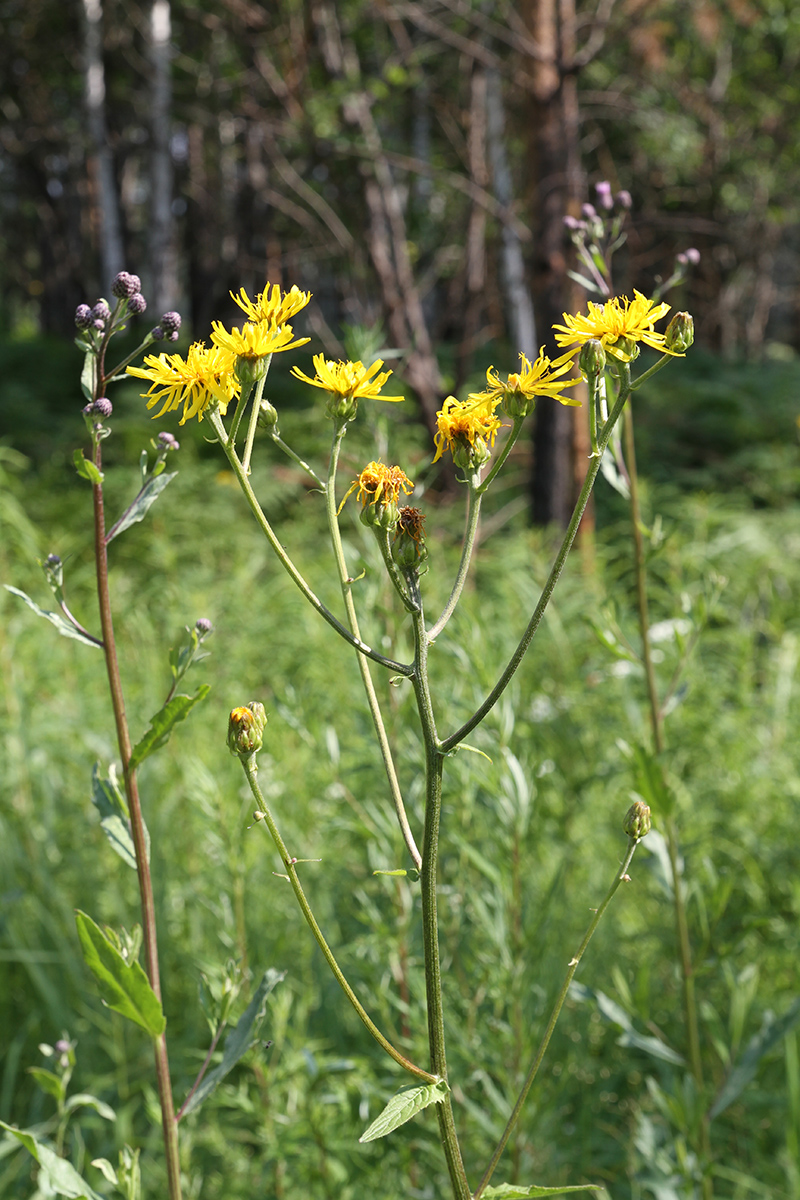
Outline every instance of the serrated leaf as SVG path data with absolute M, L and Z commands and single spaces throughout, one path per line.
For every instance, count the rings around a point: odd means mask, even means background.
M 529 1200 L 536 1197 L 557 1196 L 572 1193 L 589 1191 L 597 1193 L 603 1190 L 599 1185 L 576 1185 L 560 1187 L 550 1187 L 533 1185 L 529 1187 L 521 1187 L 517 1185 L 502 1184 L 495 1187 L 487 1187 L 482 1194 L 487 1200 Z
M 172 472 L 150 477 L 140 491 L 132 503 L 110 530 L 106 537 L 107 545 L 116 537 L 134 524 L 143 520 L 149 509 L 178 472 Z
M 720 1114 L 735 1100 L 754 1077 L 760 1060 L 800 1021 L 800 998 L 798 998 L 782 1016 L 776 1019 L 771 1013 L 765 1013 L 761 1029 L 751 1039 L 723 1085 L 716 1100 L 709 1111 L 709 1118 L 713 1119 Z
M 424 1085 L 410 1085 L 403 1088 L 393 1096 L 378 1117 L 359 1138 L 359 1143 L 366 1143 L 388 1135 L 431 1104 L 442 1102 L 450 1089 L 444 1079 L 435 1083 Z
M 60 1157 L 48 1146 L 39 1141 L 33 1134 L 16 1128 L 0 1120 L 0 1126 L 18 1140 L 28 1151 L 36 1161 L 55 1194 L 77 1200 L 104 1200 L 78 1173 L 69 1161 Z
M 158 1037 L 163 1031 L 166 1024 L 161 1005 L 151 987 L 145 972 L 138 962 L 127 963 L 96 923 L 86 914 L 77 909 L 76 923 L 84 959 L 97 980 L 101 997 L 108 1007 L 136 1023 L 152 1037 Z
M 175 725 L 186 718 L 193 707 L 205 698 L 210 690 L 210 685 L 205 684 L 200 686 L 194 696 L 180 695 L 174 697 L 152 717 L 150 727 L 133 749 L 129 765 L 131 771 L 150 755 L 166 744 Z
M 104 476 L 98 469 L 93 462 L 85 457 L 82 450 L 76 449 L 73 455 L 73 462 L 79 476 L 88 480 L 94 484 L 100 484 L 103 480 Z
M 221 1081 L 252 1046 L 257 1038 L 258 1030 L 265 1015 L 267 998 L 276 985 L 284 979 L 285 973 L 269 968 L 265 973 L 251 1001 L 234 1029 L 229 1033 L 225 1043 L 222 1060 L 216 1068 L 206 1074 L 197 1088 L 183 1108 L 183 1116 L 193 1111 L 213 1092 Z
M 3 586 L 10 592 L 22 598 L 29 607 L 39 616 L 49 621 L 61 635 L 78 641 L 84 644 L 97 648 L 102 648 L 100 643 L 87 637 L 73 626 L 61 613 L 48 611 L 41 608 L 23 591 L 11 585 L 7 584 Z
M 92 772 L 92 802 L 100 814 L 102 828 L 112 848 L 128 866 L 137 869 L 134 845 L 130 830 L 129 815 L 126 801 L 117 781 L 115 766 L 111 764 L 107 778 L 101 775 L 99 763 L 95 763 Z M 150 860 L 150 842 L 149 833 L 145 825 L 145 840 L 148 864 Z

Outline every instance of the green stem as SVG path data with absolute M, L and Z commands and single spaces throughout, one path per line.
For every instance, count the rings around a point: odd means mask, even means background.
M 511 431 L 502 448 L 486 477 L 477 489 L 482 494 L 486 491 L 503 466 L 520 434 L 524 418 L 519 416 L 513 418 L 513 423 Z
M 422 858 L 409 824 L 389 742 L 368 662 L 363 654 L 357 653 L 357 660 L 391 792 L 397 818 L 405 844 L 417 869 L 421 868 Z M 360 642 L 360 632 L 352 592 L 352 582 L 346 564 L 337 514 L 335 489 L 339 454 L 341 443 L 346 431 L 346 422 L 335 425 L 325 494 L 328 523 L 349 627 L 354 639 Z
M 413 617 L 416 649 L 414 685 L 426 753 L 426 802 L 422 865 L 420 878 L 428 1027 L 432 1071 L 443 1079 L 447 1080 L 447 1071 L 442 986 L 438 936 L 437 879 L 439 836 L 442 796 L 443 755 L 438 740 L 428 682 L 427 659 L 429 640 L 425 632 L 424 617 L 421 607 Z M 455 1127 L 451 1095 L 448 1091 L 444 1100 L 436 1106 L 441 1138 L 453 1189 L 455 1200 L 468 1200 L 471 1194 Z
M 388 530 L 376 526 L 374 530 L 387 572 L 405 608 L 410 612 L 417 612 L 417 605 L 410 595 L 405 585 L 402 574 L 391 556 L 391 549 Z
M 255 395 L 253 399 L 248 430 L 245 445 L 244 454 L 242 458 L 242 466 L 245 474 L 250 475 L 250 461 L 260 413 L 260 407 L 268 371 L 272 356 L 271 354 L 265 357 L 263 364 L 264 374 L 258 379 L 255 389 Z
M 596 911 L 576 954 L 571 960 L 544 1034 L 524 1084 L 497 1147 L 474 1195 L 473 1200 L 479 1200 L 489 1183 L 520 1114 L 528 1094 L 541 1065 L 577 968 L 607 908 L 621 883 L 627 879 L 627 873 L 639 839 L 629 838 L 626 856 L 600 906 Z
M 468 504 L 465 530 L 459 567 L 451 594 L 440 617 L 428 632 L 428 638 L 433 641 L 444 629 L 459 601 L 467 576 L 474 547 L 479 520 L 483 492 L 486 485 L 480 488 L 476 486 L 474 479 L 468 481 Z
M 350 986 L 317 923 L 299 880 L 296 869 L 296 859 L 290 855 L 283 840 L 257 781 L 257 768 L 254 755 L 240 757 L 248 782 L 261 814 L 286 869 L 288 878 L 304 916 L 334 976 L 367 1029 L 388 1055 L 408 1072 L 427 1083 L 438 1082 L 437 1076 L 415 1065 L 391 1044 L 370 1018 Z
M 241 463 L 229 440 L 219 413 L 215 411 L 208 414 L 208 418 L 226 455 L 259 526 L 282 565 L 305 598 L 341 637 L 360 652 L 396 674 L 408 677 L 413 673 L 413 666 L 399 663 L 385 657 L 357 638 L 328 610 L 311 589 L 284 549 L 263 512 Z
M 640 386 L 651 378 L 666 365 L 669 361 L 675 357 L 674 355 L 664 355 L 657 362 L 634 381 L 631 385 L 631 391 L 637 390 Z
M 324 490 L 325 485 L 310 465 L 292 450 L 290 446 L 273 430 L 270 435 L 277 446 L 292 460 L 312 478 L 321 490 Z
M 624 382 L 619 396 L 606 423 L 601 430 L 598 439 L 598 455 L 590 460 L 588 470 L 573 513 L 549 576 L 526 629 L 508 664 L 490 694 L 472 717 L 441 743 L 442 752 L 447 753 L 462 741 L 485 717 L 501 696 L 522 661 L 537 630 L 562 571 L 575 538 L 594 483 L 600 468 L 601 460 L 615 423 L 619 416 L 629 393 Z M 629 372 L 626 381 L 629 385 Z
M 160 1004 L 161 994 L 154 898 L 147 851 L 146 835 L 135 772 L 129 766 L 132 751 L 116 649 L 109 589 L 107 550 L 105 535 L 104 500 L 102 483 L 93 485 L 94 526 L 97 590 L 104 652 L 130 819 L 136 862 L 141 904 L 143 934 L 150 985 Z M 181 1200 L 181 1183 L 178 1136 L 169 1069 L 166 1034 L 153 1039 L 157 1084 L 162 1116 L 162 1126 L 166 1160 L 169 1200 Z M 101 441 L 94 439 L 94 463 L 99 472 L 102 468 Z
M 230 426 L 229 442 L 232 449 L 235 447 L 236 438 L 246 406 L 253 388 L 252 382 L 246 385 L 242 385 L 234 414 Z

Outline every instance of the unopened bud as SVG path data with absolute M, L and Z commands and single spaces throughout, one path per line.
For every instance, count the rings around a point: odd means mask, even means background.
M 606 364 L 606 356 L 604 347 L 599 339 L 590 339 L 583 344 L 580 351 L 578 362 L 580 369 L 586 377 L 599 375 L 604 369 Z
M 248 389 L 265 377 L 270 369 L 271 354 L 261 356 L 249 356 L 241 355 L 236 358 L 234 366 L 235 375 L 244 389 Z
M 456 435 L 452 443 L 452 453 L 454 464 L 466 472 L 476 472 L 491 458 L 491 451 L 484 438 L 477 434 L 471 443 L 466 436 Z
M 637 800 L 631 805 L 626 814 L 623 823 L 623 828 L 627 836 L 638 841 L 645 837 L 649 833 L 651 826 L 651 811 L 648 805 L 641 800 Z
M 195 628 L 202 638 L 211 633 L 213 628 L 211 620 L 207 618 L 199 618 L 196 622 Z
M 668 350 L 678 353 L 684 353 L 694 343 L 694 327 L 692 315 L 687 312 L 680 312 L 675 314 L 669 324 L 665 333 L 665 345 Z
M 91 308 L 85 303 L 77 306 L 75 314 L 75 324 L 78 329 L 85 330 L 89 328 L 92 324 L 93 319 Z
M 278 422 L 278 413 L 276 409 L 269 400 L 262 398 L 259 409 L 258 424 L 265 428 L 274 430 Z
M 267 722 L 267 716 L 263 705 L 258 702 L 252 702 L 245 707 L 234 708 L 230 714 L 227 741 L 231 753 L 248 758 L 262 748 L 263 732 Z
M 91 406 L 91 412 L 96 415 L 102 418 L 107 418 L 113 413 L 113 406 L 110 400 L 105 397 L 98 397 Z
M 162 448 L 168 451 L 180 449 L 180 443 L 171 432 L 165 431 L 161 431 L 158 435 L 158 442 L 161 444 Z
M 110 309 L 106 301 L 101 299 L 95 304 L 91 310 L 91 316 L 94 321 L 101 321 L 104 323 L 110 318 L 111 314 Z
M 632 206 L 632 197 L 629 191 L 623 189 L 617 193 L 615 198 L 618 205 L 625 209 L 630 209 Z
M 115 277 L 112 283 L 112 291 L 113 295 L 121 299 L 127 299 L 140 290 L 140 282 L 138 278 L 125 271 L 121 271 Z
M 140 315 L 145 312 L 147 305 L 146 298 L 139 292 L 135 292 L 128 300 L 128 311 L 135 315 Z
M 151 338 L 156 341 L 162 340 L 165 336 L 163 328 L 160 326 L 154 326 L 150 333 Z
M 595 188 L 598 202 L 601 206 L 607 209 L 611 209 L 614 203 L 611 189 L 611 185 L 607 180 L 597 183 Z
M 169 311 L 163 314 L 159 323 L 166 337 L 178 331 L 181 326 L 181 315 L 175 311 Z

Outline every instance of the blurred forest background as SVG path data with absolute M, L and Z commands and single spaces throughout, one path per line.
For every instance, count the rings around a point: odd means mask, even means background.
M 800 863 L 797 850 L 800 538 L 797 416 L 800 409 L 800 7 L 792 0 L 342 0 L 182 2 L 0 0 L 0 579 L 51 603 L 37 560 L 55 551 L 64 559 L 71 609 L 96 629 L 88 488 L 71 467 L 83 430 L 73 312 L 95 301 L 120 267 L 141 275 L 149 305 L 136 338 L 173 307 L 185 316 L 179 349 L 239 314 L 228 293 L 276 282 L 315 293 L 294 328 L 313 339 L 296 359 L 308 371 L 310 353 L 385 355 L 410 403 L 363 407 L 348 436 L 343 472 L 389 452 L 424 487 L 431 555 L 424 586 L 430 612 L 445 602 L 457 563 L 464 512 L 430 472 L 432 416 L 448 391 L 462 395 L 550 341 L 550 322 L 586 306 L 565 224 L 604 179 L 632 196 L 628 241 L 614 260 L 618 292 L 649 294 L 689 246 L 701 260 L 667 301 L 694 314 L 698 344 L 636 393 L 635 416 L 658 683 L 669 704 L 664 793 L 647 770 L 648 731 L 627 503 L 601 478 L 596 489 L 597 536 L 572 558 L 533 648 L 504 699 L 473 739 L 486 755 L 454 759 L 443 819 L 441 908 L 449 1055 L 471 1179 L 494 1148 L 590 909 L 603 895 L 625 847 L 619 824 L 633 790 L 653 802 L 655 826 L 586 958 L 526 1112 L 500 1168 L 509 1182 L 602 1182 L 612 1200 L 699 1200 L 704 1166 L 715 1200 L 800 1200 Z M 221 989 L 226 959 L 243 964 L 247 990 L 266 968 L 285 970 L 257 1046 L 200 1111 L 181 1123 L 189 1199 L 441 1200 L 448 1188 L 429 1111 L 378 1144 L 356 1140 L 399 1083 L 343 1002 L 264 843 L 223 738 L 230 707 L 261 698 L 270 716 L 261 777 L 291 843 L 303 857 L 316 914 L 379 1023 L 416 1059 L 426 1054 L 418 890 L 406 879 L 376 875 L 404 861 L 351 654 L 305 609 L 262 545 L 202 424 L 151 423 L 134 384 L 119 385 L 105 458 L 109 510 L 121 511 L 139 487 L 138 454 L 160 428 L 180 435 L 179 474 L 152 513 L 112 545 L 112 588 L 131 724 L 138 736 L 168 690 L 167 653 L 199 616 L 214 621 L 211 658 L 195 671 L 214 691 L 141 774 L 153 863 L 175 1095 L 184 1099 L 210 1044 L 198 992 L 200 972 Z M 61 1035 L 77 1041 L 74 1088 L 115 1107 L 114 1123 L 89 1108 L 70 1126 L 64 1152 L 105 1192 L 90 1158 L 142 1145 L 147 1197 L 165 1194 L 148 1040 L 99 1002 L 75 938 L 74 908 L 129 928 L 139 915 L 134 875 L 109 849 L 90 800 L 92 763 L 116 758 L 101 655 L 62 637 L 0 588 L 0 1119 L 52 1132 L 54 1103 L 29 1072 Z M 581 412 L 539 402 L 534 440 L 511 459 L 484 504 L 477 567 L 431 665 L 449 722 L 469 715 L 511 653 L 554 556 L 553 523 L 564 520 L 581 454 Z M 259 443 L 252 480 L 267 513 L 328 604 L 339 605 L 318 497 L 274 448 Z M 676 819 L 700 1025 L 703 1085 L 689 1069 L 671 869 L 658 838 L 668 802 Z M 374 543 L 348 505 L 341 518 L 370 634 L 402 647 L 407 633 L 385 587 Z M 318 466 L 328 434 L 320 403 L 279 362 L 268 379 L 287 442 Z M 417 744 L 407 728 L 411 697 L 381 680 L 413 824 L 422 826 Z M 0 1139 L 0 1197 L 45 1200 L 29 1156 Z

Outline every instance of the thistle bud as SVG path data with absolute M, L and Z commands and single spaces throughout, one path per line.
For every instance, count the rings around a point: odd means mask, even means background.
M 115 277 L 112 283 L 112 292 L 115 297 L 122 299 L 128 299 L 140 290 L 140 282 L 138 277 L 132 275 L 125 271 L 121 271 Z
M 91 316 L 94 322 L 101 321 L 105 324 L 109 319 L 111 315 L 111 311 L 106 301 L 101 299 L 95 304 L 91 310 Z
M 160 326 L 156 326 L 150 331 L 150 335 L 153 340 L 156 341 L 162 340 L 165 336 L 163 328 Z
M 169 337 L 172 333 L 177 333 L 181 326 L 181 317 L 179 313 L 175 311 L 169 311 L 163 314 L 159 323 L 163 331 L 165 336 Z
M 195 627 L 198 633 L 202 637 L 204 637 L 211 633 L 213 628 L 211 620 L 207 618 L 199 618 L 196 622 Z
M 614 201 L 612 195 L 611 184 L 607 181 L 600 181 L 595 187 L 598 202 L 604 209 L 612 209 Z
M 624 189 L 617 193 L 616 198 L 615 197 L 617 203 L 621 208 L 628 209 L 632 208 L 632 197 L 629 191 Z
M 626 814 L 623 823 L 623 828 L 627 836 L 638 841 L 645 837 L 651 828 L 651 811 L 648 805 L 641 800 L 637 800 L 631 805 Z
M 599 339 L 590 339 L 583 344 L 580 351 L 578 362 L 580 369 L 585 376 L 597 376 L 604 370 L 606 363 L 606 356 L 604 347 Z
M 252 702 L 245 707 L 234 708 L 230 713 L 227 740 L 228 746 L 232 754 L 248 758 L 262 748 L 263 732 L 267 722 L 267 716 L 263 705 L 258 702 Z
M 668 350 L 679 353 L 684 353 L 694 343 L 694 328 L 692 315 L 687 312 L 678 312 L 671 320 L 665 333 L 665 345 Z
M 105 397 L 98 397 L 93 403 L 91 407 L 91 412 L 96 415 L 102 418 L 107 418 L 113 413 L 113 406 L 110 400 Z
M 128 300 L 128 310 L 131 314 L 140 315 L 145 312 L 147 305 L 146 298 L 139 292 L 135 292 Z
M 85 303 L 77 306 L 75 314 L 75 324 L 78 329 L 85 330 L 89 328 L 92 324 L 93 319 L 91 308 Z
M 171 432 L 165 431 L 161 431 L 158 435 L 158 441 L 163 449 L 168 451 L 180 449 L 180 443 Z

